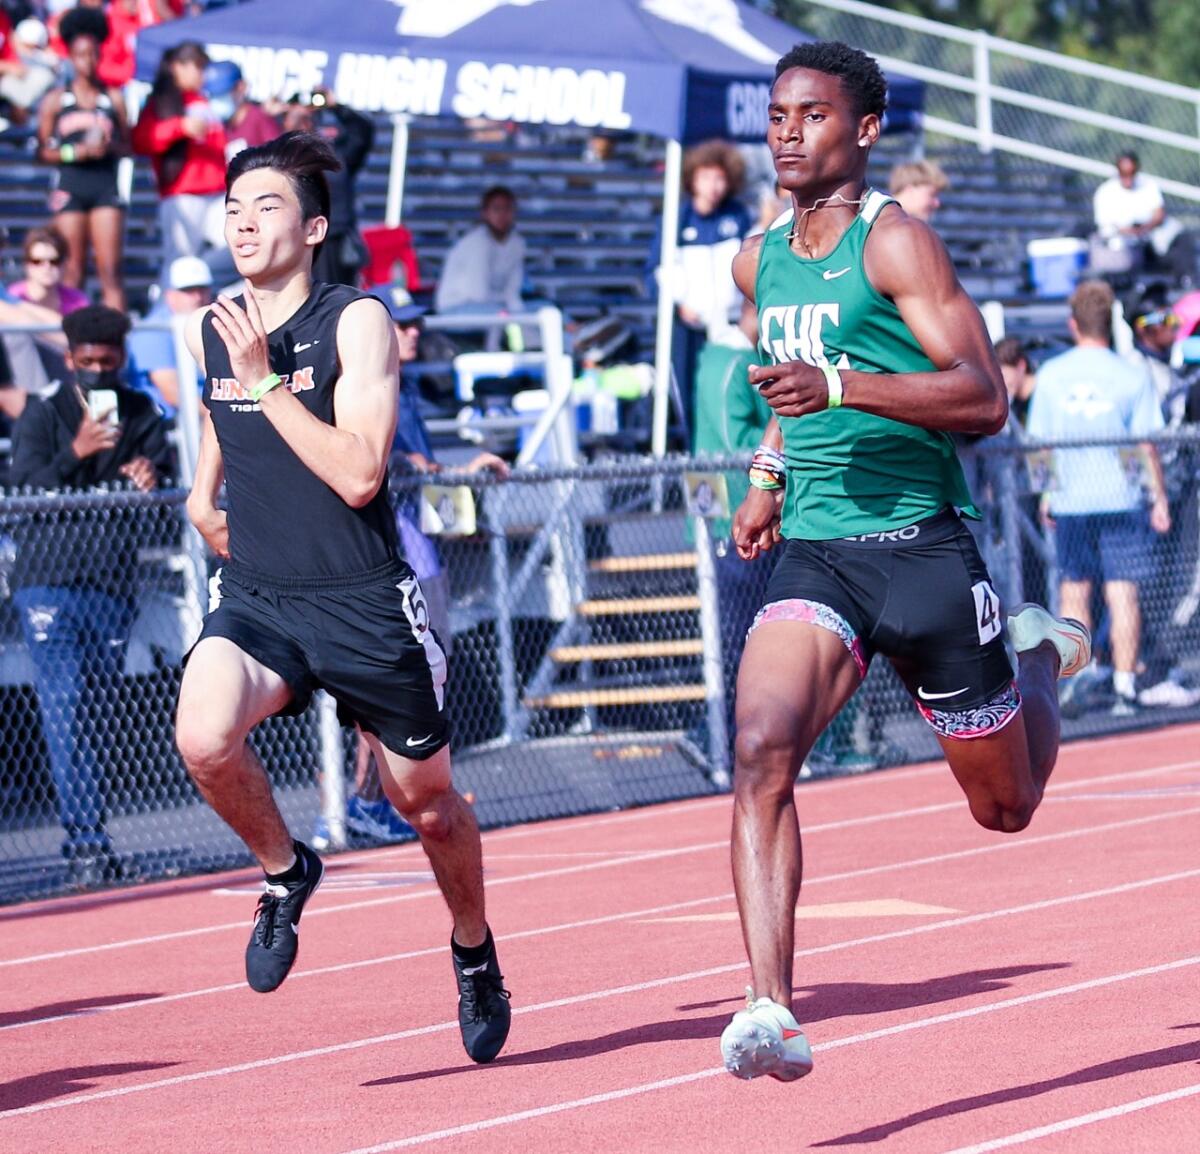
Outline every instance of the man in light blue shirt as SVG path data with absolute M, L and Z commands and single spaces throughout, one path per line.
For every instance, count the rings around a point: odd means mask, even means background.
M 1059 611 L 1090 626 L 1092 580 L 1101 579 L 1110 617 L 1115 713 L 1132 713 L 1136 703 L 1135 672 L 1142 628 L 1137 585 L 1147 577 L 1152 548 L 1147 528 L 1164 534 L 1171 525 L 1160 461 L 1153 445 L 1097 446 L 1094 442 L 1121 437 L 1132 441 L 1153 435 L 1164 428 L 1161 410 L 1151 377 L 1140 367 L 1129 364 L 1110 349 L 1113 297 L 1111 286 L 1099 281 L 1081 282 L 1071 298 L 1070 331 L 1077 347 L 1044 363 L 1038 374 L 1029 413 L 1028 434 L 1035 440 L 1052 442 L 1087 441 L 1088 447 L 1055 450 L 1054 487 L 1043 496 L 1043 512 L 1056 528 L 1061 582 Z M 1151 492 L 1148 517 L 1146 487 Z

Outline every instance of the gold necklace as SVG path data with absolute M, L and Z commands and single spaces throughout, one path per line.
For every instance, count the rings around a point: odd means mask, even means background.
M 792 229 L 785 235 L 789 245 L 794 241 L 798 241 L 808 255 L 811 260 L 815 254 L 804 238 L 809 215 L 821 207 L 826 207 L 835 203 L 839 203 L 847 207 L 853 207 L 861 211 L 861 207 L 867 198 L 869 190 L 864 188 L 862 195 L 857 200 L 848 200 L 839 193 L 827 198 L 820 198 L 802 212 L 799 220 L 794 220 Z

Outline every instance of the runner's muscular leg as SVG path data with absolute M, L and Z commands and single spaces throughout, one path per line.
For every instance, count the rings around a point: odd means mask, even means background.
M 801 841 L 794 795 L 795 780 L 816 739 L 861 683 L 857 664 L 840 636 L 823 627 L 800 621 L 771 621 L 757 625 L 747 640 L 738 676 L 732 851 L 733 874 L 746 949 L 751 964 L 755 994 L 791 1007 L 795 909 L 802 877 Z
M 1027 826 L 1040 802 L 1059 751 L 1060 717 L 1057 690 L 1059 655 L 1048 641 L 1037 648 L 1018 654 L 1017 682 L 1022 701 L 1019 711 L 1002 729 L 985 736 L 963 740 L 938 736 L 943 752 L 968 801 L 972 815 L 982 827 L 1000 832 L 1018 832 Z
M 449 747 L 444 747 L 430 758 L 418 761 L 393 752 L 374 735 L 363 733 L 374 755 L 385 795 L 417 832 L 454 921 L 453 939 L 463 946 L 475 946 L 485 941 L 486 928 L 480 835 L 472 809 L 452 786 Z
M 268 873 L 282 872 L 294 857 L 292 838 L 274 800 L 268 778 L 247 740 L 251 729 L 286 705 L 292 692 L 280 676 L 259 663 L 225 637 L 207 637 L 198 643 L 190 656 L 181 685 L 176 721 L 176 743 L 191 777 L 210 806 L 238 834 Z

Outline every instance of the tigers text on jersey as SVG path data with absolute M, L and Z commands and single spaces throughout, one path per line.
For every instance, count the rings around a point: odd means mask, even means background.
M 254 383 L 236 380 L 225 345 L 215 330 L 211 314 L 205 317 L 202 330 L 206 376 L 204 396 L 220 445 L 227 490 L 231 558 L 240 569 L 265 576 L 336 580 L 374 571 L 397 558 L 396 531 L 385 484 L 363 508 L 352 508 L 300 460 L 248 394 Z M 288 390 L 318 419 L 334 425 L 334 388 L 342 372 L 337 352 L 337 325 L 343 309 L 366 295 L 345 286 L 315 283 L 307 300 L 286 322 L 268 334 L 269 362 Z
M 781 528 L 785 537 L 820 541 L 905 527 L 951 505 L 976 515 L 951 436 L 845 407 L 793 418 L 780 417 L 788 475 Z M 760 357 L 764 365 L 798 360 L 811 365 L 889 374 L 936 371 L 893 304 L 870 284 L 862 260 L 869 232 L 882 209 L 893 201 L 871 189 L 859 213 L 830 254 L 813 261 L 794 254 L 787 237 L 793 219 L 790 210 L 773 223 L 761 243 L 756 287 Z

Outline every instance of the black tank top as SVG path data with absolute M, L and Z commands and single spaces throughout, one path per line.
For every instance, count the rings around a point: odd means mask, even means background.
M 395 525 L 388 500 L 386 480 L 371 501 L 360 509 L 350 507 L 298 458 L 248 395 L 254 383 L 235 380 L 227 351 L 208 314 L 201 325 L 206 374 L 203 394 L 221 447 L 227 491 L 231 559 L 239 569 L 283 580 L 352 578 L 384 566 L 398 557 Z M 339 317 L 347 305 L 367 295 L 345 286 L 315 283 L 308 299 L 282 326 L 268 334 L 270 368 L 286 380 L 284 386 L 321 420 L 334 425 L 334 387 L 341 373 L 336 341 Z
M 54 119 L 51 135 L 59 144 L 78 145 L 102 133 L 109 142 L 115 138 L 117 128 L 112 102 L 107 93 L 97 93 L 95 108 L 82 108 L 74 94 L 69 88 L 62 92 L 59 108 Z M 64 169 L 85 169 L 91 171 L 115 171 L 119 160 L 111 151 L 100 159 L 75 162 Z

